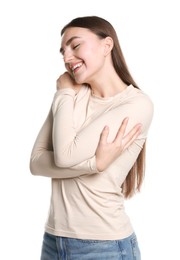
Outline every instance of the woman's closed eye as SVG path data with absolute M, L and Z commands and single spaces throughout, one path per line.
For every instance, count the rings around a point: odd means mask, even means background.
M 81 44 L 75 44 L 77 45 L 73 46 L 73 50 L 77 49 L 80 45 Z

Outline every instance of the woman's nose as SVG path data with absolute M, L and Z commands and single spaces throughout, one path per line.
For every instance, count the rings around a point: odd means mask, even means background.
M 73 54 L 71 50 L 66 50 L 64 53 L 64 62 L 66 63 L 70 62 L 73 58 Z

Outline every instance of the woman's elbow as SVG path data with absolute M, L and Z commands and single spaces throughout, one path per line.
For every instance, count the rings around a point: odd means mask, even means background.
M 35 161 L 31 160 L 30 161 L 29 166 L 30 172 L 32 175 L 37 176 L 38 175 L 37 170 L 37 168 L 35 164 Z

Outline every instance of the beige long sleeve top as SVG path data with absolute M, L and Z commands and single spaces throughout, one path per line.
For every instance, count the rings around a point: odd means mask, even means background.
M 142 91 L 130 85 L 122 92 L 110 98 L 100 98 L 92 95 L 89 87 L 83 86 L 77 95 L 71 88 L 64 89 L 57 91 L 54 97 L 50 111 L 37 137 L 32 151 L 30 163 L 30 169 L 33 175 L 38 175 L 52 178 L 52 191 L 51 200 L 48 218 L 45 227 L 45 231 L 54 235 L 61 236 L 84 239 L 112 240 L 125 238 L 133 232 L 133 228 L 127 215 L 124 208 L 124 199 L 121 187 L 127 175 L 137 158 L 145 141 L 153 116 L 153 104 L 149 97 Z M 127 132 L 137 123 L 142 123 L 142 132 L 132 145 L 127 149 L 103 172 L 98 172 L 96 168 L 95 152 L 99 141 L 100 134 L 105 125 L 109 125 L 110 131 L 108 142 L 113 140 L 122 121 L 125 117 L 129 117 Z

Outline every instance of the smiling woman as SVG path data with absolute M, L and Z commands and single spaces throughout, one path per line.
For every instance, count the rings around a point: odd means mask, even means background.
M 62 46 L 60 50 L 63 55 L 66 68 L 73 76 L 77 83 L 81 84 L 88 81 L 89 75 L 92 77 L 93 74 L 97 75 L 97 71 L 101 72 L 103 67 L 107 64 L 107 60 L 110 59 L 109 54 L 111 51 L 113 44 L 112 38 L 108 37 L 100 39 L 99 37 L 88 29 L 84 28 L 78 28 L 72 27 L 74 28 L 68 28 L 62 38 Z M 86 66 L 88 66 L 88 70 L 86 70 Z M 98 76 L 101 78 L 101 75 Z M 76 57 L 76 59 L 73 58 Z
M 66 72 L 57 79 L 57 87 L 48 116 L 38 135 L 33 148 L 30 163 L 31 174 L 52 178 L 52 196 L 48 219 L 46 224 L 41 256 L 41 260 L 66 259 L 74 260 L 97 259 L 109 259 L 140 260 L 140 253 L 134 229 L 124 209 L 124 197 L 131 197 L 136 191 L 140 191 L 144 175 L 145 143 L 153 115 L 153 105 L 150 98 L 137 86 L 129 72 L 123 56 L 115 30 L 110 23 L 102 18 L 93 16 L 75 18 L 61 30 L 62 39 L 60 51 L 63 55 Z

